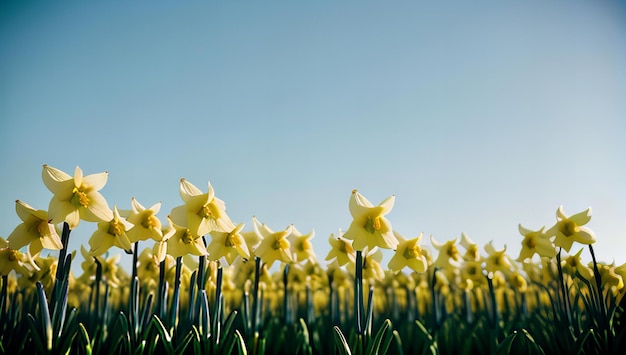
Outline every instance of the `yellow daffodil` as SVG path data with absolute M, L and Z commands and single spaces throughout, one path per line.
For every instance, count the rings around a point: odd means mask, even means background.
M 605 288 L 610 289 L 614 289 L 614 291 L 620 291 L 624 286 L 624 282 L 622 276 L 616 272 L 616 267 L 613 263 L 608 265 L 603 263 L 597 263 L 598 269 L 601 279 L 601 283 Z M 592 267 L 593 263 L 589 262 L 589 267 Z
M 331 249 L 325 259 L 327 261 L 331 261 L 336 260 L 339 266 L 343 266 L 350 262 L 354 263 L 356 255 L 351 241 L 342 237 L 340 231 L 340 235 L 335 238 L 333 233 L 329 237 L 329 242 L 331 246 Z
M 142 281 L 142 286 L 147 285 L 149 289 L 153 289 L 157 286 L 157 282 L 159 278 L 159 264 L 160 262 L 156 256 L 151 248 L 146 248 L 138 255 L 137 274 L 138 278 Z
M 17 199 L 16 204 L 16 211 L 19 217 L 23 222 L 15 228 L 8 238 L 9 246 L 12 249 L 18 250 L 24 246 L 29 245 L 29 250 L 31 255 L 36 255 L 44 248 L 52 250 L 60 250 L 63 246 L 60 238 L 57 233 L 55 226 L 50 223 L 47 212 L 43 210 L 36 210 L 29 205 Z
M 463 256 L 463 260 L 468 261 L 476 261 L 481 260 L 481 258 L 478 244 L 474 242 L 464 233 L 461 234 L 461 240 L 460 244 L 464 247 L 466 251 Z
M 78 226 L 80 219 L 91 222 L 109 221 L 112 217 L 112 213 L 104 197 L 98 191 L 107 183 L 108 173 L 106 172 L 84 176 L 82 171 L 77 165 L 73 177 L 60 170 L 44 164 L 42 174 L 43 182 L 54 195 L 50 202 L 48 210 L 52 223 L 56 224 L 64 221 L 68 223 L 71 230 Z
M 510 257 L 506 253 L 506 246 L 501 250 L 496 250 L 491 241 L 483 247 L 487 253 L 487 255 L 485 258 L 485 270 L 489 273 L 499 271 L 506 275 L 510 274 L 512 270 L 513 265 Z
M 310 240 L 314 237 L 316 231 L 312 230 L 309 234 L 304 235 L 294 226 L 290 235 L 287 237 L 291 245 L 295 262 L 302 262 L 308 260 L 312 262 L 316 262 L 316 256 L 312 244 Z
M 573 243 L 576 242 L 583 244 L 590 244 L 594 243 L 596 239 L 594 233 L 589 229 L 582 226 L 589 222 L 591 218 L 591 208 L 573 215 L 569 217 L 565 215 L 562 205 L 556 211 L 557 220 L 556 224 L 548 230 L 546 232 L 546 236 L 550 238 L 555 236 L 554 242 L 555 246 L 563 248 L 565 251 L 569 252 Z
M 380 263 L 382 260 L 383 256 L 382 252 L 379 248 L 375 247 L 370 250 L 366 247 L 363 251 L 363 266 L 362 273 L 363 280 L 371 280 L 369 281 L 377 280 L 379 281 L 384 279 L 384 271 Z M 355 273 L 356 265 L 355 263 L 350 263 L 350 272 L 354 274 Z
M 189 254 L 199 256 L 208 255 L 208 253 L 201 237 L 191 231 L 189 228 L 175 224 L 168 215 L 168 221 L 170 225 L 169 232 L 166 239 L 167 247 L 167 254 L 168 254 L 175 258 L 184 256 Z
M 418 237 L 407 240 L 398 232 L 394 231 L 394 234 L 399 243 L 395 252 L 388 264 L 389 269 L 394 272 L 398 272 L 405 267 L 408 267 L 416 272 L 421 273 L 425 271 L 427 267 L 427 261 L 425 257 L 422 253 L 422 250 L 419 244 L 424 233 L 420 233 Z
M 577 271 L 580 275 L 588 281 L 592 281 L 594 276 L 592 269 L 583 264 L 581 259 L 581 255 L 584 249 L 585 248 L 581 248 L 576 254 L 567 256 L 564 260 L 561 261 L 564 271 L 571 275 L 573 278 L 576 274 Z
M 365 246 L 370 249 L 377 247 L 388 249 L 395 249 L 399 243 L 394 236 L 390 222 L 384 216 L 390 212 L 394 204 L 395 196 L 393 195 L 384 200 L 376 207 L 356 190 L 353 190 L 349 202 L 349 209 L 352 216 L 353 220 L 348 230 L 344 233 L 343 237 L 354 241 L 353 246 L 355 250 L 364 250 Z
M 262 224 L 253 216 L 254 231 L 262 238 L 261 244 L 256 248 L 255 254 L 270 268 L 274 261 L 286 262 L 287 263 L 294 261 L 290 248 L 290 243 L 287 237 L 292 233 L 293 225 L 289 225 L 285 230 L 275 232 L 269 228 L 266 224 Z
M 482 264 L 482 260 L 464 260 L 460 267 L 460 277 L 462 282 L 471 281 L 472 285 L 475 286 L 483 285 L 486 281 L 485 276 L 483 273 Z
M 163 238 L 162 229 L 162 225 L 160 221 L 156 216 L 159 211 L 161 206 L 161 202 L 156 203 L 147 209 L 142 205 L 133 197 L 131 201 L 132 205 L 132 209 L 127 219 L 134 226 L 129 230 L 127 231 L 127 235 L 131 243 L 139 241 L 144 241 L 150 238 L 155 241 L 159 241 Z
M 522 248 L 516 261 L 523 261 L 530 258 L 535 254 L 537 254 L 541 257 L 553 258 L 556 254 L 556 250 L 549 238 L 544 231 L 545 227 L 535 231 L 524 228 L 520 223 L 518 227 L 519 232 L 524 238 L 522 242 Z
M 29 273 L 28 269 L 24 266 L 23 257 L 22 253 L 17 250 L 10 248 L 8 243 L 5 239 L 0 237 L 0 276 L 8 275 L 11 271 L 15 270 L 18 274 L 24 274 L 28 275 Z
M 126 233 L 133 225 L 120 216 L 119 211 L 114 206 L 113 217 L 109 222 L 99 222 L 97 230 L 94 232 L 89 241 L 90 248 L 90 255 L 95 256 L 102 255 L 113 246 L 123 249 L 127 253 L 132 253 L 132 245 Z
M 528 283 L 525 277 L 518 272 L 515 272 L 511 274 L 509 278 L 509 282 L 513 288 L 521 293 L 525 293 L 527 291 L 528 287 Z
M 171 218 L 175 225 L 186 226 L 194 235 L 203 236 L 214 230 L 225 232 L 231 232 L 235 226 L 226 213 L 225 208 L 225 203 L 221 200 L 215 197 L 212 185 L 208 182 L 208 192 L 204 193 L 195 186 L 183 178 L 180 182 L 180 195 L 185 204 L 174 208 L 171 212 Z
M 250 252 L 244 238 L 241 233 L 244 224 L 240 223 L 229 232 L 214 231 L 210 231 L 211 239 L 207 248 L 209 260 L 217 261 L 223 258 L 226 262 L 227 265 L 232 265 L 235 260 L 238 256 L 247 261 L 250 257 Z
M 433 262 L 432 266 L 442 269 L 447 269 L 454 268 L 459 265 L 455 262 L 459 262 L 461 260 L 461 256 L 456 245 L 456 238 L 443 243 L 438 242 L 431 234 L 430 238 L 432 246 L 438 251 L 437 259 Z

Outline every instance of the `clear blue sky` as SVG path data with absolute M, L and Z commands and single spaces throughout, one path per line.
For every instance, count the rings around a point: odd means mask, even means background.
M 321 261 L 329 250 L 327 237 L 351 223 L 347 202 L 354 187 L 375 204 L 395 193 L 396 205 L 388 216 L 394 228 L 406 237 L 431 235 L 441 241 L 459 237 L 463 231 L 482 246 L 492 240 L 497 249 L 505 245 L 514 257 L 519 253 L 521 238 L 517 230 L 518 223 L 532 229 L 553 225 L 559 204 L 569 214 L 593 207 L 591 227 L 597 234 L 596 254 L 604 261 L 626 262 L 626 8 L 613 1 L 254 1 L 143 1 L 55 2 L 3 1 L 0 8 L 0 236 L 7 237 L 19 222 L 14 201 L 18 199 L 45 210 L 52 195 L 40 180 L 43 163 L 71 173 L 78 164 L 86 174 L 109 171 L 109 180 L 102 192 L 110 205 L 128 210 L 132 195 L 146 207 L 162 200 L 161 219 L 182 202 L 177 191 L 182 176 L 204 191 L 209 180 L 234 222 L 244 222 L 250 231 L 253 215 L 277 231 L 292 223 L 302 232 L 315 231 L 314 245 Z M 83 221 L 73 235 L 73 243 L 86 244 L 96 225 Z

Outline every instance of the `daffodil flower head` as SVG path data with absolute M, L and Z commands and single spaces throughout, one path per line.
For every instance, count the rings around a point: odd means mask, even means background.
M 353 244 L 354 250 L 364 250 L 365 246 L 370 249 L 377 247 L 388 249 L 394 249 L 398 246 L 398 241 L 393 234 L 393 230 L 391 224 L 384 216 L 388 214 L 393 207 L 395 200 L 395 196 L 393 195 L 384 200 L 377 206 L 375 206 L 356 190 L 353 190 L 349 202 L 349 209 L 352 216 L 353 220 L 349 228 L 342 237 L 347 239 L 354 240 Z
M 209 259 L 214 261 L 223 260 L 225 261 L 227 265 L 232 265 L 236 258 L 240 257 L 246 262 L 250 257 L 250 252 L 241 231 L 243 228 L 244 224 L 240 223 L 234 227 L 232 231 L 228 232 L 214 231 L 210 232 L 211 240 L 207 248 Z
M 456 238 L 443 243 L 438 242 L 431 234 L 430 239 L 432 245 L 438 252 L 437 259 L 433 262 L 432 266 L 440 269 L 444 269 L 449 270 L 458 267 L 458 263 L 461 259 L 461 255 L 456 245 Z
M 49 220 L 48 213 L 43 210 L 36 210 L 29 205 L 17 199 L 16 204 L 16 211 L 19 217 L 24 222 L 17 226 L 7 239 L 10 249 L 18 250 L 24 246 L 29 245 L 29 251 L 31 255 L 36 256 L 43 249 L 56 250 L 60 250 L 63 246 L 55 227 Z
M 180 226 L 186 226 L 196 235 L 203 236 L 214 230 L 225 232 L 230 232 L 235 226 L 226 213 L 225 203 L 221 200 L 215 197 L 214 190 L 209 181 L 208 186 L 208 192 L 204 193 L 194 185 L 182 178 L 180 181 L 180 195 L 185 204 L 174 208 L 171 212 L 171 217 L 174 223 Z
M 592 269 L 588 267 L 582 262 L 581 257 L 584 248 L 581 248 L 576 254 L 568 256 L 561 261 L 564 270 L 568 273 L 573 277 L 576 276 L 577 271 L 585 280 L 589 281 L 593 280 L 594 275 Z
M 142 205 L 133 197 L 131 200 L 132 209 L 130 214 L 127 219 L 127 221 L 134 225 L 130 230 L 127 231 L 127 235 L 131 243 L 151 239 L 158 242 L 163 239 L 162 226 L 161 221 L 155 216 L 159 211 L 161 206 L 161 202 L 156 203 L 149 208 L 146 208 Z
M 525 293 L 527 291 L 528 287 L 528 283 L 525 277 L 518 272 L 514 272 L 510 274 L 509 278 L 509 282 L 513 288 L 521 293 Z
M 510 258 L 506 253 L 506 246 L 500 250 L 496 250 L 491 241 L 483 247 L 487 253 L 487 255 L 485 258 L 485 270 L 490 273 L 498 271 L 502 272 L 504 275 L 508 275 L 512 270 L 513 263 L 512 265 Z
M 43 182 L 54 195 L 49 204 L 48 213 L 53 224 L 63 222 L 67 222 L 70 228 L 73 229 L 78 226 L 80 219 L 91 222 L 109 221 L 112 217 L 112 213 L 105 199 L 98 191 L 102 189 L 107 181 L 108 173 L 106 172 L 84 176 L 82 171 L 77 165 L 73 177 L 60 170 L 44 164 L 42 174 Z
M 175 258 L 184 256 L 189 254 L 198 256 L 209 255 L 202 239 L 200 236 L 192 232 L 188 227 L 176 225 L 168 215 L 168 221 L 170 225 L 168 230 L 166 242 L 167 244 L 167 254 Z
M 422 232 L 418 237 L 407 240 L 398 232 L 394 230 L 394 234 L 399 243 L 395 252 L 388 264 L 389 269 L 394 272 L 400 272 L 404 267 L 408 267 L 414 271 L 420 273 L 425 272 L 427 265 L 427 261 L 419 244 L 423 236 Z
M 10 248 L 8 243 L 5 239 L 0 237 L 0 276 L 10 275 L 8 274 L 14 270 L 19 274 L 28 275 L 29 273 L 28 269 L 25 267 L 23 259 L 24 259 L 23 254 L 17 250 Z
M 463 259 L 467 261 L 477 261 L 481 259 L 480 252 L 478 245 L 469 238 L 466 233 L 462 232 L 460 245 L 464 247 L 466 251 L 464 255 L 463 254 Z
M 98 228 L 92 235 L 89 241 L 90 248 L 90 255 L 95 256 L 102 255 L 113 246 L 123 249 L 127 254 L 132 254 L 132 245 L 126 233 L 132 226 L 132 224 L 128 222 L 122 217 L 120 215 L 116 205 L 113 211 L 113 218 L 107 222 L 98 222 Z
M 605 288 L 610 289 L 614 292 L 614 294 L 624 288 L 624 282 L 622 276 L 617 273 L 614 263 L 609 265 L 602 263 L 597 263 L 598 269 L 601 279 L 601 283 Z M 592 263 L 589 264 L 592 266 Z
M 293 225 L 291 233 L 288 237 L 290 243 L 292 248 L 292 253 L 296 262 L 302 262 L 306 260 L 313 262 L 317 260 L 311 241 L 315 234 L 315 232 L 313 229 L 309 234 L 304 235 Z
M 383 256 L 382 252 L 379 248 L 375 247 L 370 250 L 366 247 L 362 252 L 362 260 L 363 264 L 362 273 L 363 280 L 369 280 L 373 281 L 376 280 L 380 281 L 384 279 L 384 270 L 380 264 L 382 260 Z M 350 271 L 353 275 L 356 270 L 356 264 L 351 262 L 350 267 Z
M 522 241 L 522 247 L 517 261 L 523 261 L 530 258 L 536 254 L 542 257 L 553 258 L 556 254 L 556 250 L 546 233 L 544 233 L 545 226 L 536 231 L 524 228 L 520 223 L 518 226 L 519 233 L 525 238 Z
M 486 280 L 483 271 L 482 264 L 482 260 L 464 260 L 460 267 L 460 277 L 462 281 L 471 280 L 473 286 L 478 286 L 484 284 Z
M 595 234 L 589 229 L 582 226 L 589 222 L 591 218 L 591 208 L 573 215 L 569 217 L 565 215 L 562 205 L 556 211 L 557 223 L 546 232 L 547 237 L 555 237 L 554 242 L 555 246 L 560 247 L 566 251 L 569 252 L 573 243 L 576 242 L 587 245 L 592 244 L 596 241 Z
M 263 262 L 270 268 L 274 261 L 278 261 L 287 263 L 291 263 L 294 259 L 291 252 L 290 243 L 287 237 L 292 233 L 293 225 L 290 225 L 285 229 L 281 231 L 275 232 L 265 224 L 260 222 L 253 216 L 253 224 L 255 232 L 263 239 L 255 251 L 256 256 L 260 257 Z
M 355 251 L 352 245 L 352 241 L 344 238 L 343 239 L 341 230 L 339 234 L 336 238 L 332 233 L 329 237 L 329 244 L 331 245 L 331 249 L 325 259 L 327 261 L 331 261 L 335 260 L 339 266 L 343 266 L 350 262 L 355 263 Z

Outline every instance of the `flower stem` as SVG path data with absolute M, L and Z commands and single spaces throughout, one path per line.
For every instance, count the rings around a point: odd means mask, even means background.
M 360 336 L 363 334 L 363 326 L 362 322 L 363 314 L 363 308 L 362 277 L 362 270 L 363 266 L 362 255 L 362 251 L 358 250 L 356 252 L 355 271 L 354 294 L 354 308 L 355 324 L 356 334 Z
M 559 283 L 560 291 L 562 299 L 561 307 L 564 308 L 567 319 L 567 325 L 570 326 L 572 322 L 571 316 L 571 312 L 569 304 L 569 297 L 568 293 L 563 274 L 561 263 L 561 252 L 562 248 L 559 248 L 559 251 L 556 256 L 557 262 L 557 267 L 559 279 Z

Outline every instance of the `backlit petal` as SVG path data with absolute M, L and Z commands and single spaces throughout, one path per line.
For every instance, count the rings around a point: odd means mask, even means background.
M 91 187 L 94 191 L 99 191 L 105 186 L 108 179 L 108 172 L 102 172 L 100 173 L 92 174 L 84 177 L 82 181 L 82 185 Z M 76 185 L 79 186 L 81 185 Z

